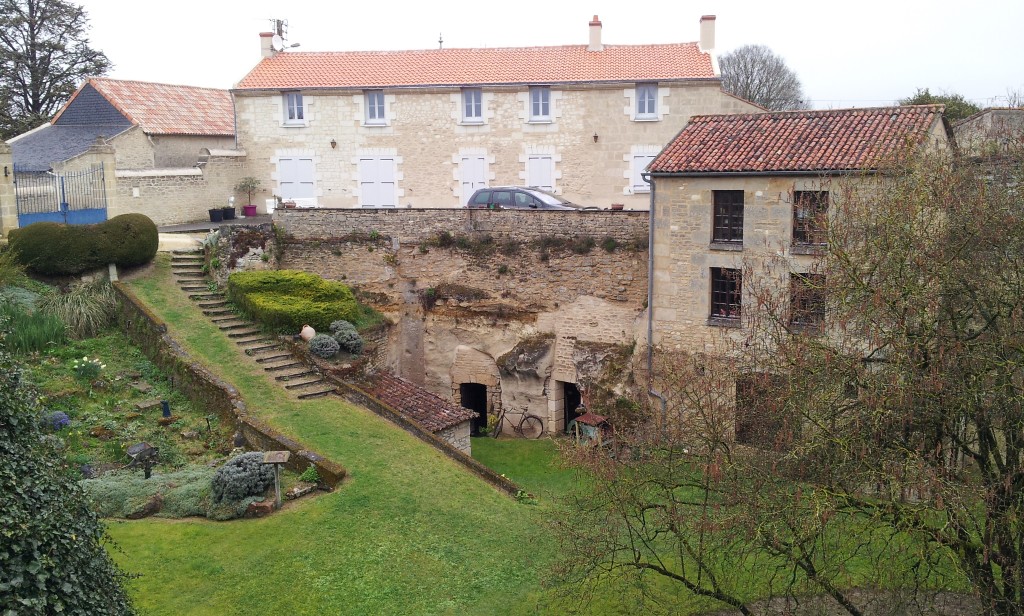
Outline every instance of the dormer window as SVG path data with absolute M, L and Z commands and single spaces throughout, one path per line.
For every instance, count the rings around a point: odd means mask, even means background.
M 289 125 L 306 125 L 305 113 L 303 97 L 300 92 L 283 92 L 284 120 L 284 124 Z

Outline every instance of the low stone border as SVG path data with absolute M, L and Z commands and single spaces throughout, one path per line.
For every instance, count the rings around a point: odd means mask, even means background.
M 140 301 L 122 282 L 114 281 L 113 286 L 120 299 L 117 320 L 127 337 L 143 350 L 146 356 L 169 375 L 172 386 L 194 402 L 215 411 L 222 420 L 236 427 L 251 446 L 264 450 L 287 450 L 293 453 L 285 468 L 301 473 L 311 464 L 315 467 L 323 483 L 333 488 L 348 474 L 345 468 L 318 453 L 304 448 L 301 444 L 282 434 L 261 420 L 249 415 L 246 405 L 235 388 L 192 360 L 186 351 L 167 334 L 167 326 Z

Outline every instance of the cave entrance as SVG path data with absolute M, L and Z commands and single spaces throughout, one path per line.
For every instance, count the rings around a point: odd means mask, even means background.
M 475 383 L 462 383 L 460 386 L 460 397 L 462 406 L 475 412 L 475 415 L 471 421 L 471 434 L 475 436 L 483 435 L 487 429 L 487 406 L 488 398 L 486 385 Z
M 569 424 L 577 417 L 576 411 L 582 400 L 580 391 L 577 384 L 569 382 L 563 382 L 563 416 L 564 420 L 563 425 L 566 432 L 569 428 Z

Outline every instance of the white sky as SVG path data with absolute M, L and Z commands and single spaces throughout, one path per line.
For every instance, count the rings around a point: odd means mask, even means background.
M 434 49 L 441 33 L 446 48 L 586 44 L 589 19 L 596 13 L 602 21 L 605 44 L 636 44 L 698 41 L 701 14 L 716 14 L 716 52 L 721 54 L 745 44 L 765 44 L 782 57 L 801 79 L 806 94 L 816 108 L 885 105 L 912 94 L 919 87 L 929 87 L 933 93 L 957 92 L 981 106 L 1005 106 L 1008 90 L 1024 92 L 1024 0 L 855 0 L 846 2 L 767 0 L 645 0 L 516 0 L 505 2 L 459 0 L 349 0 L 290 2 L 279 0 L 179 0 L 128 3 L 124 0 L 78 0 L 90 14 L 92 46 L 105 52 L 115 65 L 110 77 L 229 89 L 259 61 L 259 32 L 270 30 L 269 17 L 289 20 L 289 41 L 302 44 L 298 51 Z

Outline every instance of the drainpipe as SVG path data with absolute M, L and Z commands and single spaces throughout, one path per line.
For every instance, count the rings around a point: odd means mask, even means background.
M 663 433 L 667 428 L 667 401 L 663 394 L 653 388 L 653 336 L 654 252 L 655 207 L 656 184 L 654 179 L 650 173 L 642 173 L 641 177 L 650 184 L 649 227 L 647 309 L 648 313 L 647 336 L 648 345 L 647 350 L 647 367 L 649 383 L 648 394 L 658 399 L 661 403 L 662 427 Z

